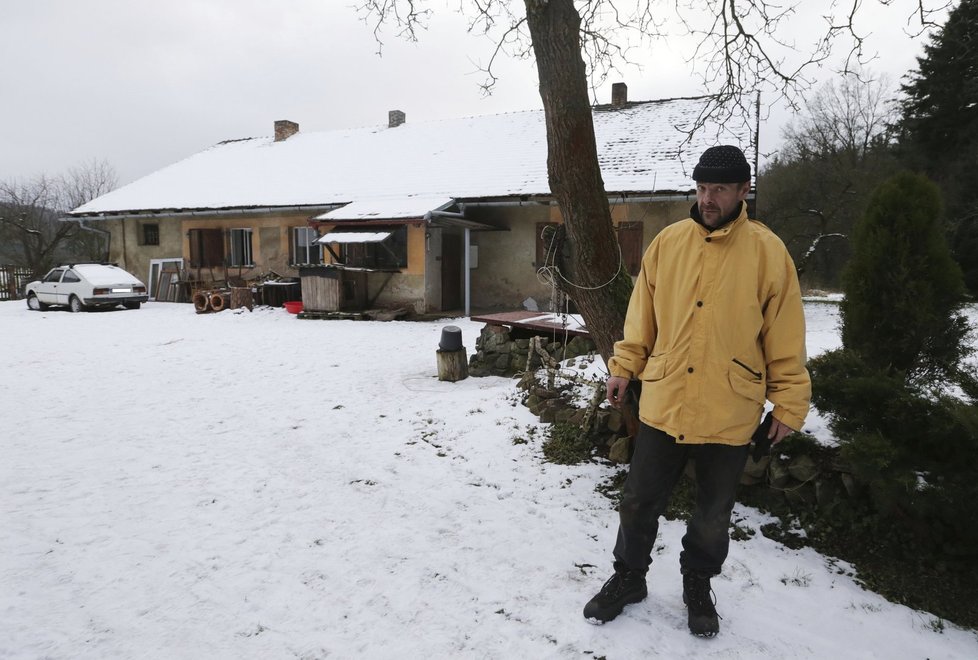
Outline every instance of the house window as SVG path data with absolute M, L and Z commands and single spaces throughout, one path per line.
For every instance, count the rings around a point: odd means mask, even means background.
M 315 242 L 319 237 L 318 231 L 310 227 L 292 227 L 292 239 L 290 245 L 290 260 L 293 265 L 317 265 L 323 263 L 322 246 Z
M 244 266 L 250 267 L 254 265 L 252 250 L 252 230 L 248 228 L 238 228 L 229 230 L 229 256 L 228 265 L 241 267 Z
M 222 231 L 218 229 L 191 229 L 188 233 L 190 252 L 190 267 L 220 267 L 224 265 L 224 245 Z
M 158 246 L 160 243 L 159 224 L 155 223 L 147 223 L 141 225 L 141 233 L 142 245 Z
M 622 264 L 630 275 L 635 276 L 639 273 L 643 251 L 643 226 L 641 222 L 620 222 L 617 227 L 617 236 L 621 252 Z
M 340 257 L 343 263 L 350 266 L 369 268 L 407 268 L 407 226 L 402 226 L 395 229 L 385 231 L 391 231 L 391 236 L 380 242 L 342 243 Z
M 555 256 L 553 252 L 555 249 L 554 232 L 560 227 L 560 223 L 537 223 L 536 228 L 535 251 L 535 259 L 534 266 L 538 269 L 555 263 Z

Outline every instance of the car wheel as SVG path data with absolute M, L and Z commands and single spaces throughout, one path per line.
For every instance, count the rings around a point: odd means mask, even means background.
M 127 302 L 123 303 L 124 309 L 134 310 L 138 310 L 142 304 L 138 301 L 134 301 L 132 302 Z
M 69 307 L 71 312 L 75 313 L 79 312 L 84 311 L 85 307 L 81 301 L 76 295 L 72 295 L 69 301 Z
M 29 293 L 27 300 L 27 305 L 29 309 L 36 311 L 40 311 L 44 310 L 48 308 L 47 304 L 40 301 L 34 293 Z

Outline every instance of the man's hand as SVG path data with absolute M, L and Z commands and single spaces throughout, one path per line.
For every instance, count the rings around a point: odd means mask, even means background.
M 610 376 L 606 383 L 607 399 L 612 406 L 616 408 L 620 408 L 624 400 L 625 394 L 629 385 L 630 379 L 619 376 Z
M 783 440 L 788 435 L 795 431 L 775 418 L 773 418 L 770 430 L 767 437 L 772 440 L 771 441 L 772 446 L 777 444 Z

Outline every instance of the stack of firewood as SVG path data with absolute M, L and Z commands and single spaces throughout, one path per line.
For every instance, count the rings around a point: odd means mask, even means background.
M 201 290 L 194 293 L 192 299 L 195 309 L 198 314 L 223 311 L 225 309 L 236 309 L 242 307 L 246 307 L 251 311 L 253 307 L 253 295 L 250 287 L 233 287 L 210 290 Z

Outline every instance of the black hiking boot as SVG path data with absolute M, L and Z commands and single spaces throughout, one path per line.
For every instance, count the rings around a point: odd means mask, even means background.
M 710 583 L 710 576 L 694 573 L 684 573 L 683 578 L 683 601 L 688 610 L 688 625 L 690 632 L 694 635 L 702 637 L 714 637 L 719 631 L 719 617 L 716 610 Z
M 634 570 L 628 570 L 616 565 L 614 574 L 602 587 L 598 594 L 593 597 L 586 605 L 583 612 L 584 616 L 589 622 L 601 624 L 613 620 L 621 613 L 625 605 L 639 602 L 645 599 L 647 595 L 645 572 Z

